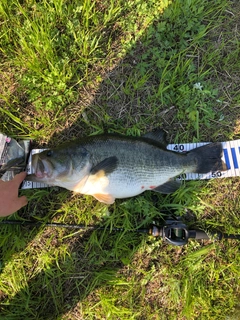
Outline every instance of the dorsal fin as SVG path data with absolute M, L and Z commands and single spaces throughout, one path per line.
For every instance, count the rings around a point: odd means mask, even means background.
M 159 144 L 163 147 L 164 147 L 165 149 L 168 144 L 167 140 L 166 139 L 166 132 L 162 129 L 156 129 L 143 135 L 143 137 L 151 140 L 158 143 Z

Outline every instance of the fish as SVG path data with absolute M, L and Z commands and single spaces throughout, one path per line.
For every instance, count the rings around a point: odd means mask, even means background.
M 162 129 L 157 129 L 139 137 L 126 136 L 115 134 L 104 134 L 80 138 L 63 144 L 53 149 L 47 149 L 37 154 L 33 154 L 32 161 L 33 173 L 27 176 L 26 180 L 45 183 L 50 186 L 57 186 L 65 188 L 72 191 L 86 195 L 91 195 L 101 202 L 108 204 L 113 204 L 116 199 L 122 199 L 136 196 L 147 190 L 151 190 L 165 194 L 174 193 L 182 183 L 175 178 L 184 173 L 206 173 L 227 170 L 226 164 L 221 159 L 223 150 L 220 142 L 211 143 L 184 153 L 167 150 L 166 132 Z

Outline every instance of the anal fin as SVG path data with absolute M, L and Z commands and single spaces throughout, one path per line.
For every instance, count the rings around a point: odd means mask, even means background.
M 174 192 L 181 186 L 181 182 L 179 181 L 174 180 L 170 180 L 165 183 L 153 189 L 153 191 L 154 191 L 165 194 L 169 194 Z
M 97 200 L 106 204 L 113 204 L 115 202 L 115 198 L 112 195 L 108 194 L 93 194 L 93 195 Z

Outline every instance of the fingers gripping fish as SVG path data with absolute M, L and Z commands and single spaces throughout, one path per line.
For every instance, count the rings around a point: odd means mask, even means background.
M 211 143 L 182 154 L 172 151 L 167 150 L 166 134 L 164 130 L 160 129 L 140 137 L 133 137 L 110 134 L 93 136 L 87 137 L 70 142 L 51 150 L 46 150 L 38 154 L 33 155 L 33 174 L 28 176 L 27 180 L 38 182 L 42 182 L 52 186 L 59 186 L 80 193 L 93 196 L 98 200 L 108 204 L 112 204 L 116 198 L 126 198 L 135 196 L 147 190 L 152 190 L 165 194 L 175 192 L 179 187 L 181 183 L 173 178 L 183 173 L 206 173 L 212 171 L 223 171 L 227 169 L 225 163 L 221 161 L 222 151 L 222 147 L 221 143 Z

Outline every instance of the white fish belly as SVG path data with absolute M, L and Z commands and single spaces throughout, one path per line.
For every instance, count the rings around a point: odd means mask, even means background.
M 144 174 L 138 175 L 134 175 L 130 174 L 126 175 L 122 175 L 118 172 L 113 173 L 109 175 L 108 179 L 109 181 L 108 185 L 103 188 L 102 192 L 107 194 L 111 194 L 115 198 L 126 198 L 135 196 L 147 190 L 152 190 L 157 187 L 163 184 L 175 176 L 176 176 L 182 173 L 178 170 L 176 173 L 172 172 L 166 172 L 163 174 L 156 172 L 150 175 L 149 174 L 143 175 Z

